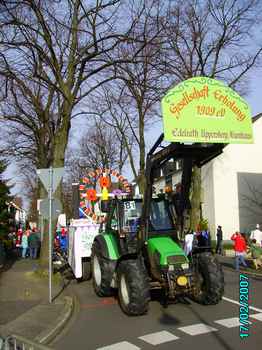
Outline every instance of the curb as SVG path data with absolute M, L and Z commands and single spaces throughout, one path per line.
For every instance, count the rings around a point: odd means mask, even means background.
M 41 344 L 47 344 L 57 336 L 64 327 L 65 325 L 69 320 L 70 319 L 74 309 L 74 300 L 72 297 L 66 296 L 64 297 L 65 303 L 64 308 L 62 314 L 57 320 L 56 325 L 52 325 L 50 326 L 44 331 L 40 334 L 34 339 L 35 341 L 40 343 Z

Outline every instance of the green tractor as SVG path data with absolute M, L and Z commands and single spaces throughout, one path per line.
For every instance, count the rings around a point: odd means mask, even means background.
M 149 305 L 151 289 L 160 289 L 164 304 L 188 297 L 202 304 L 208 305 L 220 303 L 224 290 L 224 280 L 222 268 L 212 253 L 210 247 L 195 247 L 190 256 L 186 256 L 178 236 L 178 226 L 174 224 L 174 212 L 176 213 L 176 221 L 180 226 L 180 233 L 185 227 L 184 221 L 185 212 L 190 208 L 189 193 L 191 182 L 192 167 L 196 165 L 200 167 L 221 153 L 223 148 L 222 144 L 195 144 L 189 145 L 177 143 L 173 143 L 157 151 L 163 140 L 163 133 L 147 155 L 146 172 L 147 183 L 143 199 L 139 198 L 115 198 L 108 203 L 108 218 L 103 232 L 96 236 L 92 247 L 91 264 L 94 289 L 97 295 L 103 297 L 113 295 L 117 288 L 119 302 L 122 309 L 127 315 L 141 315 L 147 312 Z M 181 192 L 174 210 L 174 204 L 164 196 L 154 197 L 152 190 L 154 178 L 157 169 L 161 167 L 171 158 L 183 160 L 183 166 Z

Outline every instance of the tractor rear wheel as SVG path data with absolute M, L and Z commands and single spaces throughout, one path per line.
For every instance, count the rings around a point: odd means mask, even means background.
M 139 258 L 134 260 L 125 260 L 120 262 L 117 273 L 118 288 L 119 302 L 122 309 L 127 315 L 132 316 L 145 314 L 148 310 L 148 306 L 150 298 L 149 287 L 149 280 L 148 275 L 143 262 Z
M 210 253 L 202 253 L 195 258 L 197 259 L 195 267 L 196 279 L 196 285 L 195 292 L 192 298 L 198 303 L 206 305 L 213 305 L 218 303 L 222 298 L 224 291 L 224 277 L 222 267 L 215 257 Z
M 101 297 L 111 296 L 115 293 L 111 287 L 112 275 L 112 269 L 114 269 L 113 263 L 110 260 L 103 257 L 100 245 L 95 241 L 92 248 L 91 263 L 91 267 L 93 279 L 93 287 L 97 295 Z

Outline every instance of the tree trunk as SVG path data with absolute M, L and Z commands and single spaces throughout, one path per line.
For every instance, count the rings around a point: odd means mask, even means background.
M 190 220 L 190 227 L 192 230 L 196 230 L 198 225 L 200 221 L 200 217 L 201 195 L 201 169 L 196 166 L 194 166 L 192 174 L 192 183 L 191 187 L 192 191 L 191 205 Z
M 139 192 L 140 194 L 144 194 L 146 183 L 146 179 L 144 170 L 142 171 L 141 171 L 139 175 L 138 175 L 136 180 L 139 188 Z
M 48 267 L 49 256 L 48 241 L 49 243 L 48 236 L 49 228 L 47 219 L 44 219 L 43 224 L 44 224 L 43 233 L 43 238 L 41 243 L 40 258 L 39 264 L 40 270 L 46 270 Z M 39 192 L 38 198 L 43 199 L 47 199 L 48 197 L 47 192 L 44 187 L 41 181 L 39 179 L 38 186 L 38 194 Z
M 60 129 L 56 134 L 54 138 L 54 148 L 53 161 L 52 166 L 55 168 L 60 167 L 64 167 L 65 155 L 66 148 L 68 143 L 68 136 L 70 129 L 71 125 L 70 120 L 70 116 L 69 115 L 65 116 L 64 115 L 64 120 L 63 124 Z M 53 195 L 60 200 L 61 200 L 63 208 L 64 208 L 64 204 L 63 202 L 64 196 L 62 196 L 62 187 L 61 182 Z
M 141 194 L 144 194 L 146 184 L 145 169 L 145 138 L 144 131 L 145 133 L 144 126 L 145 128 L 144 121 L 145 116 L 142 110 L 142 106 L 138 104 L 139 122 L 139 169 L 139 173 L 137 181 L 138 182 L 139 190 Z
M 70 122 L 69 117 L 64 119 L 65 121 L 60 129 L 54 137 L 53 158 L 52 166 L 55 168 L 58 167 L 63 167 L 64 165 L 65 152 L 67 145 L 68 139 L 68 135 L 70 128 Z M 40 260 L 39 264 L 41 270 L 45 270 L 48 268 L 49 254 L 49 224 L 48 220 L 44 220 L 44 233 L 42 242 L 41 247 Z M 53 195 L 60 200 L 62 200 L 62 188 L 61 183 Z M 46 193 L 41 183 L 40 189 L 41 193 L 39 198 L 47 198 Z M 56 226 L 56 220 L 52 220 L 52 233 L 54 233 Z M 43 196 L 43 191 L 45 192 Z M 62 204 L 63 206 L 63 201 Z

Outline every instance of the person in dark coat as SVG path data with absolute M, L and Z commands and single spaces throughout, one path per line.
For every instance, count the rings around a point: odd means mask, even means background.
M 40 244 L 40 241 L 38 235 L 32 230 L 28 238 L 28 244 L 30 252 L 30 258 L 35 259 L 37 258 L 38 249 Z
M 221 256 L 222 252 L 222 246 L 223 236 L 222 227 L 219 225 L 217 229 L 217 234 L 216 232 L 217 239 L 216 250 L 216 254 L 220 254 Z

